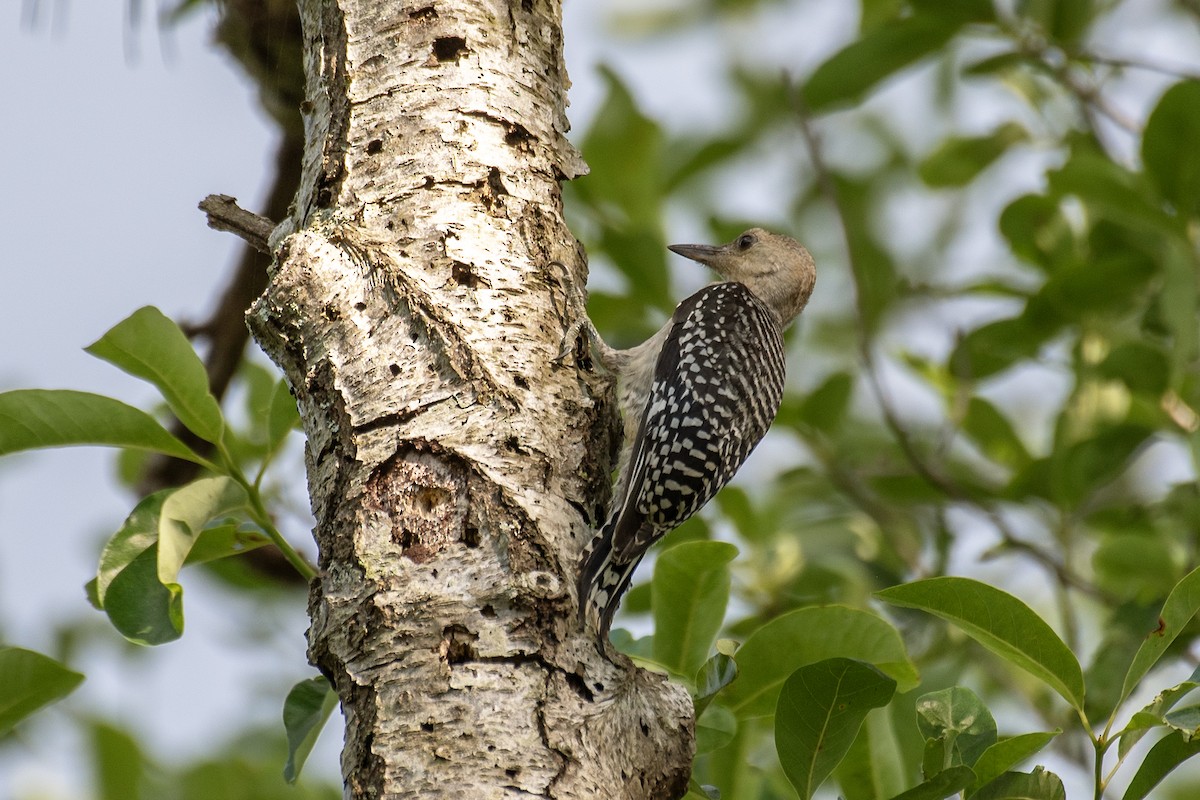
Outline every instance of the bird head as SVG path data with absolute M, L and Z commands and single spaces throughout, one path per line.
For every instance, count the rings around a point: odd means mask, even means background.
M 742 283 L 771 309 L 779 318 L 782 327 L 786 327 L 803 309 L 811 296 L 816 280 L 815 264 L 811 254 L 794 239 L 758 228 L 751 228 L 729 243 L 718 246 L 687 244 L 668 246 L 671 251 L 707 266 L 727 280 Z

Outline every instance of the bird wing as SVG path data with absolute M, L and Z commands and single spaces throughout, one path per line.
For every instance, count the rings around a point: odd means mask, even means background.
M 619 513 L 612 545 L 618 558 L 640 557 L 653 541 L 694 514 L 728 482 L 769 428 L 781 403 L 785 374 L 781 328 L 763 302 L 739 282 L 711 284 L 681 302 L 673 316 L 674 322 L 657 360 L 652 387 L 636 440 L 627 491 Z

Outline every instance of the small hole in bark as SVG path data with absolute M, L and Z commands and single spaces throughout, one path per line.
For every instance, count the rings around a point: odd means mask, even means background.
M 415 330 L 410 333 L 410 341 L 416 343 L 419 339 L 419 333 Z
M 340 318 L 340 314 L 337 308 L 331 304 L 326 304 L 322 310 L 322 314 L 327 320 L 334 321 L 338 320 Z
M 374 155 L 380 153 L 383 149 L 383 141 L 380 139 L 371 139 L 366 146 L 366 151 L 368 155 Z
M 487 181 L 490 189 L 496 195 L 508 195 L 509 193 L 503 183 L 500 171 L 495 167 L 490 167 Z
M 433 176 L 425 175 L 423 181 L 422 188 L 428 189 L 434 186 L 435 180 Z
M 526 12 L 531 12 L 533 9 L 533 0 L 522 0 L 522 9 Z
M 504 444 L 505 447 L 512 452 L 517 453 L 521 452 L 521 449 L 519 439 L 515 436 L 510 436 L 505 439 Z
M 425 732 L 432 732 L 434 729 L 434 725 L 429 722 L 421 723 L 421 730 Z
M 464 525 L 463 532 L 462 541 L 464 545 L 470 548 L 478 547 L 480 542 L 480 535 L 477 527 L 469 523 Z
M 522 376 L 518 375 L 514 377 L 514 382 L 516 386 L 522 389 L 529 389 L 528 381 Z
M 494 752 L 496 748 L 495 745 L 489 744 L 487 747 L 488 752 Z
M 470 265 L 455 260 L 452 264 L 452 271 L 451 276 L 454 281 L 460 285 L 473 289 L 478 286 L 479 280 L 472 270 Z
M 409 12 L 410 19 L 425 21 L 435 19 L 439 16 L 438 15 L 434 6 L 430 5 Z
M 594 701 L 594 694 L 588 687 L 583 678 L 576 674 L 569 672 L 566 676 L 566 680 L 571 689 L 581 698 L 589 702 Z
M 496 613 L 494 607 L 489 604 L 485 604 L 481 609 L 480 614 L 485 618 L 496 618 Z
M 399 365 L 392 363 L 394 364 L 389 365 L 389 370 L 392 376 L 398 376 L 401 371 Z
M 603 692 L 605 687 L 601 682 L 596 682 L 592 685 L 596 692 Z
M 644 736 L 648 737 L 650 733 L 649 727 L 644 721 L 640 721 L 640 729 L 643 735 Z
M 458 36 L 449 36 L 436 39 L 433 44 L 433 53 L 438 62 L 457 61 L 467 52 L 467 43 L 465 38 Z
M 522 144 L 534 138 L 527 128 L 517 123 L 511 123 L 506 131 L 505 140 L 506 144 L 514 147 Z
M 354 308 L 359 311 L 363 311 L 367 307 L 365 303 L 360 301 L 354 304 Z
M 520 772 L 520 768 L 509 768 L 505 770 L 506 776 L 510 778 L 515 778 Z
M 467 629 L 460 625 L 452 625 L 442 630 L 447 662 L 451 664 L 461 663 L 475 659 L 476 654 L 470 640 L 475 638 Z

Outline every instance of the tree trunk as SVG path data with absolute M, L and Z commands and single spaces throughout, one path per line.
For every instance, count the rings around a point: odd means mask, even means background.
M 250 314 L 255 335 L 288 376 L 301 409 L 321 571 L 311 591 L 310 658 L 335 685 L 347 722 L 342 764 L 347 797 L 675 798 L 686 792 L 692 749 L 692 712 L 687 692 L 611 653 L 605 656 L 578 630 L 573 586 L 581 549 L 602 517 L 616 427 L 610 385 L 595 375 L 551 364 L 568 322 L 584 312 L 576 300 L 586 273 L 583 254 L 563 222 L 559 182 L 586 170 L 568 140 L 559 0 L 302 0 L 307 78 L 305 171 L 291 218 L 277 229 L 271 283 Z

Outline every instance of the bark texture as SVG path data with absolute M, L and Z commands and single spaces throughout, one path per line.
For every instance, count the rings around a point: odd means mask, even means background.
M 686 692 L 610 653 L 606 657 L 577 628 L 573 585 L 581 548 L 603 515 L 616 424 L 610 386 L 591 374 L 551 364 L 568 322 L 583 313 L 570 286 L 586 279 L 583 253 L 563 222 L 559 184 L 586 169 L 568 141 L 559 0 L 302 0 L 307 84 L 304 173 L 291 218 L 275 231 L 276 260 L 268 287 L 249 315 L 254 334 L 287 374 L 300 405 L 307 438 L 307 467 L 322 570 L 311 591 L 310 657 L 337 688 L 347 720 L 343 765 L 347 797 L 566 798 L 673 798 L 685 793 L 692 752 L 692 713 Z

